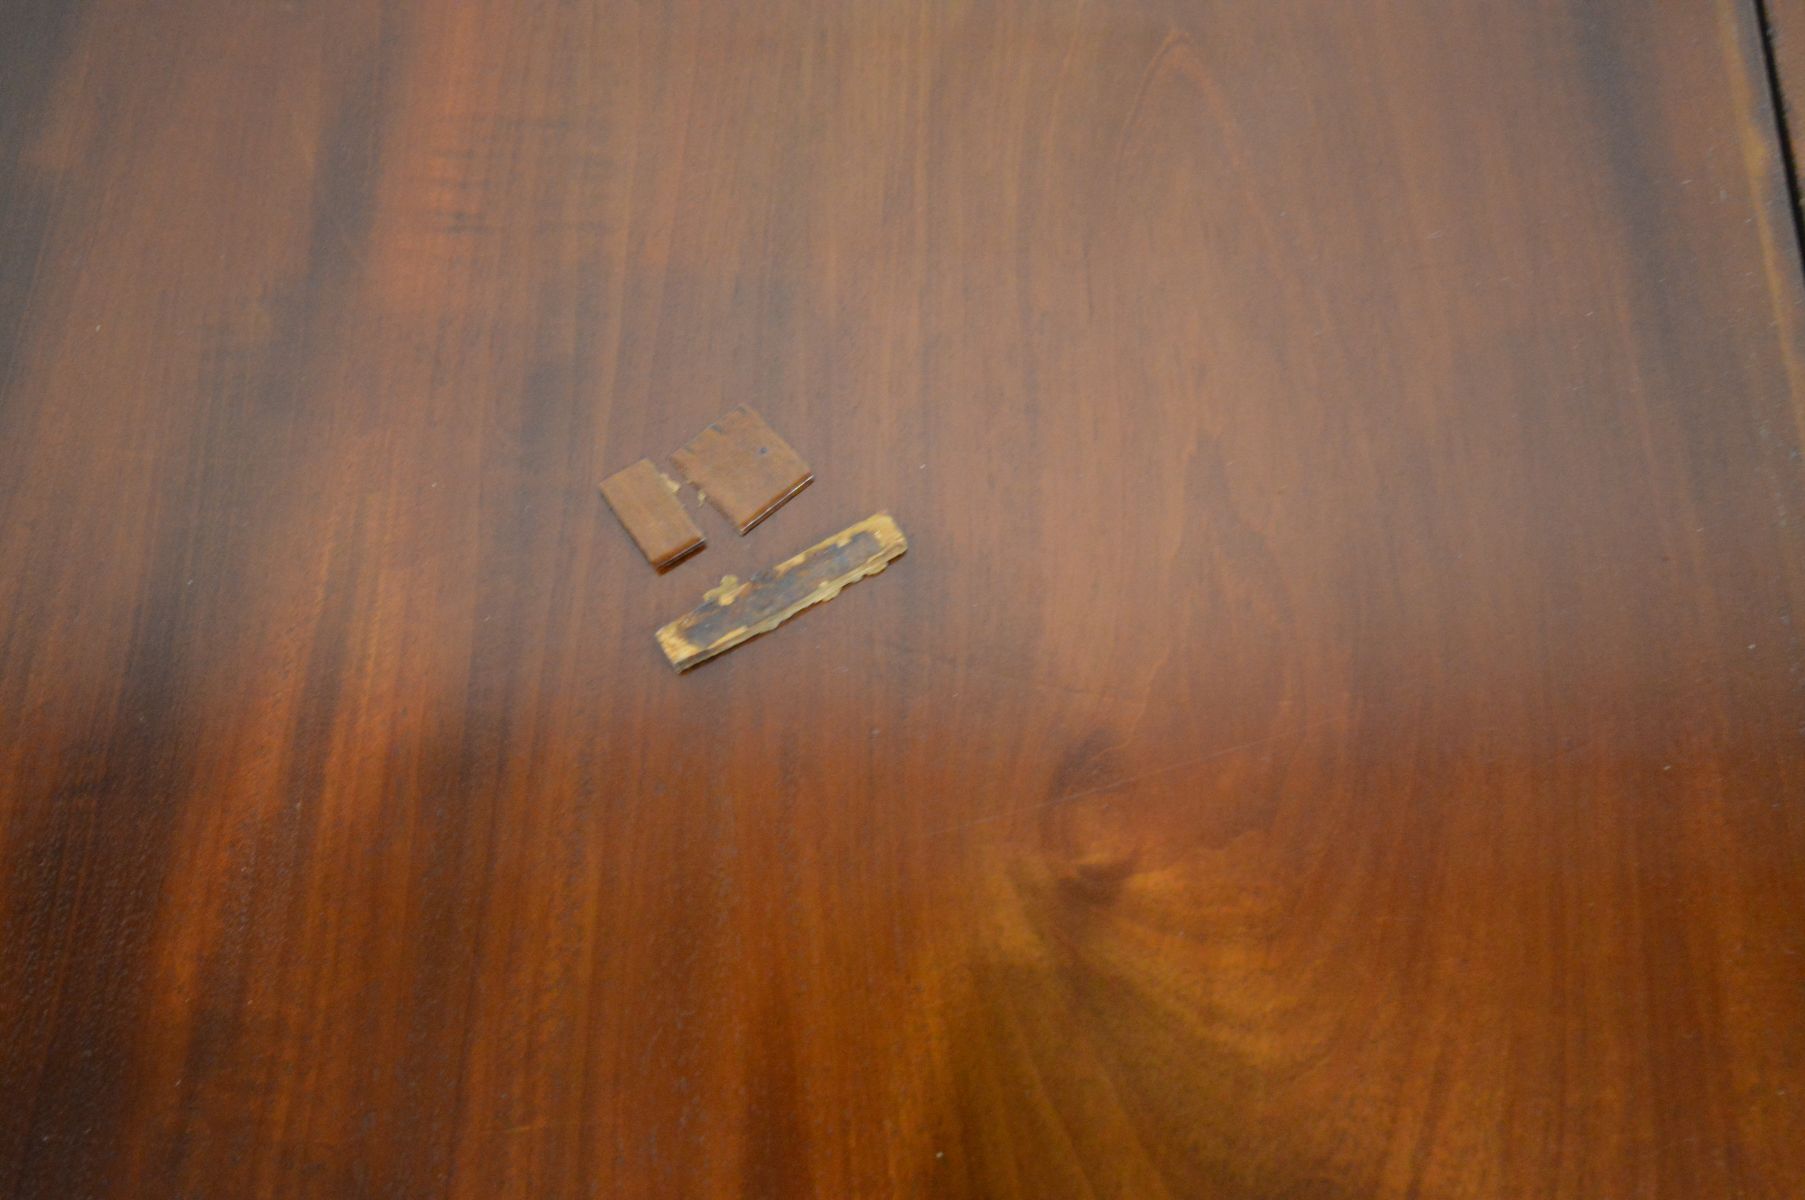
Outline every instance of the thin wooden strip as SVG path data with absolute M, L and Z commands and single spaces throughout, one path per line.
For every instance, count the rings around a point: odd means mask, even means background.
M 879 572 L 907 549 L 906 537 L 890 515 L 881 511 L 744 582 L 730 575 L 706 594 L 703 604 L 657 631 L 659 645 L 676 670 L 683 671 L 776 627 L 805 608 L 833 598 L 847 585 Z
M 601 484 L 601 490 L 614 512 L 647 559 L 656 567 L 668 566 L 701 548 L 706 540 L 676 495 L 678 485 L 662 474 L 650 460 L 643 459 L 611 476 Z

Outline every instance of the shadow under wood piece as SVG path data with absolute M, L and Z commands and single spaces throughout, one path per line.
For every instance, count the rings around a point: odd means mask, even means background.
M 880 512 L 743 582 L 730 575 L 706 594 L 703 604 L 657 631 L 658 644 L 677 671 L 685 670 L 772 629 L 809 606 L 831 599 L 850 583 L 879 572 L 907 549 L 906 537 L 889 514 Z
M 712 423 L 671 457 L 676 466 L 743 535 L 812 481 L 812 470 L 788 444 L 753 410 L 742 404 Z
M 602 481 L 601 491 L 616 515 L 645 556 L 655 567 L 664 568 L 699 550 L 705 542 L 703 534 L 691 519 L 677 495 L 678 485 L 662 474 L 650 460 L 643 459 Z

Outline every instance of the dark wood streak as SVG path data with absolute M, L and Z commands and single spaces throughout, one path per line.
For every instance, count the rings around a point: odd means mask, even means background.
M 0 1196 L 201 1197 L 1794 1197 L 1805 1185 L 1805 570 L 1799 265 L 1752 3 L 1076 0 L 258 4 L 21 3 L 0 38 L 0 1096 Z M 663 576 L 649 571 L 594 493 L 607 469 L 682 441 L 741 402 L 797 438 L 819 478 L 771 523 Z M 679 678 L 647 640 L 725 572 L 747 577 L 849 517 L 888 508 L 907 519 L 909 561 L 749 651 Z
M 27 147 L 51 100 L 50 94 L 81 18 L 83 5 L 62 0 L 25 0 L 10 6 L 6 17 L 7 35 L 0 43 L 0 178 L 0 437 L 8 430 L 8 394 L 19 372 L 19 354 L 25 336 L 29 302 L 39 270 L 53 202 L 53 186 L 25 162 Z M 7 483 L 0 479 L 0 497 L 7 495 Z
M 1775 140 L 1787 170 L 1788 197 L 1793 209 L 1795 239 L 1805 266 L 1805 178 L 1801 178 L 1801 166 L 1805 161 L 1805 147 L 1800 144 L 1805 132 L 1805 25 L 1805 0 L 1750 0 L 1762 44 L 1769 94 L 1770 121 L 1775 125 Z

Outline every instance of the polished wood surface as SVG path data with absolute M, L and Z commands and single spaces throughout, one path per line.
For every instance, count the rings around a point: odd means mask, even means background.
M 0 1149 L 0 1196 L 33 1197 L 1796 1197 L 1805 1193 L 1805 584 L 1799 268 L 1753 6 L 1733 0 L 1349 0 L 474 1 L 466 3 L 11 0 L 0 45 Z M 763 526 L 661 576 L 649 571 L 596 492 L 609 469 L 668 449 L 738 402 L 756 406 L 807 455 L 819 479 Z M 772 634 L 679 677 L 650 635 L 727 571 L 744 576 L 880 508 L 909 531 L 906 560 Z

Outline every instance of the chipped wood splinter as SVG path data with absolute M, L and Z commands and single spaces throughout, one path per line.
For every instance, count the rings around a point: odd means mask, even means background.
M 742 582 L 730 575 L 706 594 L 703 604 L 657 631 L 659 645 L 676 670 L 685 670 L 772 629 L 809 606 L 834 598 L 845 586 L 878 572 L 907 550 L 906 537 L 888 513 L 881 512 L 855 524 L 795 556 Z

